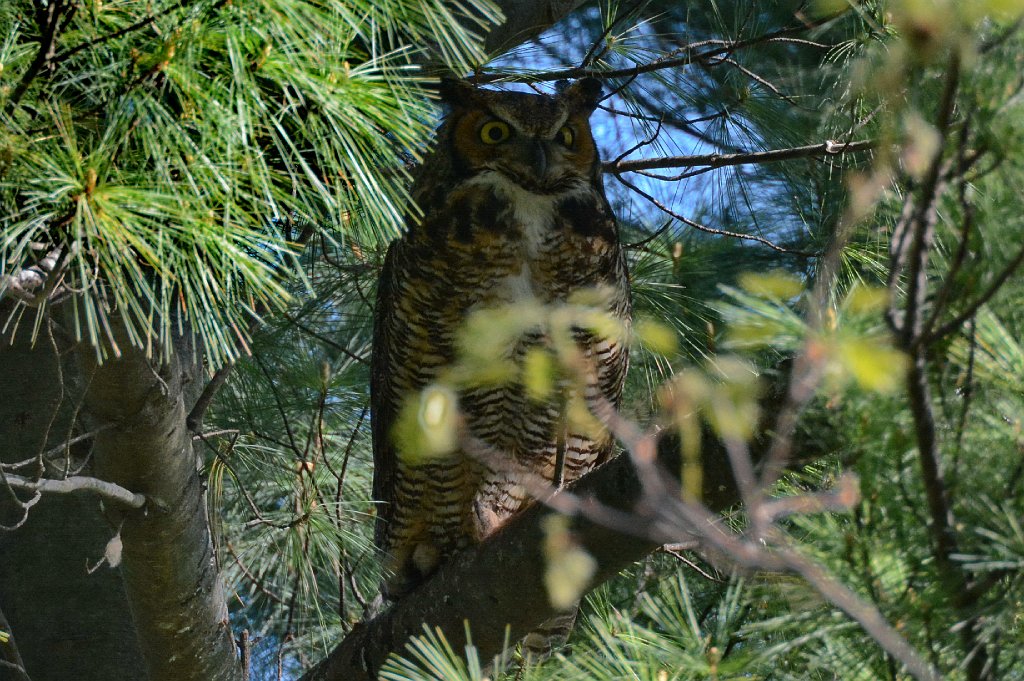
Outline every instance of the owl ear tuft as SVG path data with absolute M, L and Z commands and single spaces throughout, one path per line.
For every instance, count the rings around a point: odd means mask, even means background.
M 474 104 L 477 98 L 477 88 L 467 81 L 460 78 L 442 77 L 438 87 L 438 91 L 442 102 L 450 106 L 455 106 L 468 107 Z
M 602 84 L 598 79 L 591 77 L 585 77 L 574 82 L 564 81 L 559 82 L 556 86 L 559 96 L 566 99 L 572 109 L 589 114 L 595 110 L 601 99 L 602 91 Z

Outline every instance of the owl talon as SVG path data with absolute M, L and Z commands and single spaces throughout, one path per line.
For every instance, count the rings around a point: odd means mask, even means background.
M 439 547 L 434 544 L 424 542 L 416 545 L 413 550 L 411 556 L 411 562 L 418 574 L 424 579 L 435 572 L 441 561 L 441 552 Z
M 386 598 L 390 600 L 397 600 L 409 593 L 429 578 L 438 568 L 441 562 L 442 555 L 439 547 L 433 543 L 424 542 L 415 545 L 406 555 L 404 559 L 398 561 L 392 576 L 385 581 L 382 589 Z

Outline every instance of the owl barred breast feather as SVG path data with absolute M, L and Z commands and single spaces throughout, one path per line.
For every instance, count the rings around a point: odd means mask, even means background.
M 603 311 L 628 328 L 630 313 L 629 281 L 616 223 L 604 193 L 600 161 L 588 120 L 602 94 L 599 82 L 585 78 L 549 95 L 479 89 L 463 81 L 443 81 L 440 95 L 448 109 L 433 148 L 418 171 L 412 195 L 423 216 L 408 219 L 408 233 L 391 244 L 379 282 L 372 362 L 371 399 L 375 469 L 373 492 L 379 504 L 375 538 L 393 574 L 385 586 L 393 599 L 425 579 L 453 552 L 487 537 L 531 500 L 521 477 L 524 469 L 557 485 L 575 480 L 611 456 L 612 436 L 584 431 L 566 418 L 565 399 L 533 400 L 518 381 L 456 390 L 464 433 L 514 465 L 492 465 L 466 449 L 465 438 L 453 454 L 424 460 L 404 455 L 392 432 L 403 405 L 434 383 L 457 359 L 457 338 L 468 317 L 476 311 L 530 301 L 545 306 L 562 306 L 577 292 L 601 288 Z M 599 398 L 618 406 L 629 356 L 622 339 L 574 327 L 572 336 L 591 369 L 580 391 L 584 400 Z M 551 343 L 542 331 L 524 333 L 506 352 L 511 362 L 522 363 L 529 350 Z

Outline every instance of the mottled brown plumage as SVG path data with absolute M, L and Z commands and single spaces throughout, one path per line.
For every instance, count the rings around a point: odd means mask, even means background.
M 423 217 L 409 220 L 408 232 L 390 246 L 379 284 L 372 368 L 372 412 L 375 467 L 374 494 L 379 501 L 376 543 L 388 556 L 394 575 L 387 584 L 393 598 L 422 580 L 453 552 L 486 537 L 530 501 L 519 475 L 505 467 L 486 465 L 464 447 L 449 456 L 413 463 L 397 448 L 391 431 L 404 402 L 438 379 L 440 373 L 457 359 L 456 338 L 468 315 L 479 309 L 531 301 L 548 306 L 562 305 L 575 291 L 603 288 L 606 312 L 628 326 L 630 305 L 627 273 L 615 220 L 604 194 L 599 159 L 588 121 L 601 93 L 597 82 L 586 78 L 550 96 L 477 89 L 459 80 L 443 83 L 442 96 L 449 109 L 432 152 L 421 167 L 412 193 Z M 458 400 L 466 433 L 514 463 L 557 484 L 571 482 L 609 457 L 613 445 L 610 435 L 582 432 L 565 417 L 565 396 L 535 401 L 515 382 L 460 390 Z M 560 381 L 561 388 L 619 404 L 628 355 L 620 338 L 603 338 L 575 328 L 573 337 L 591 366 L 589 381 Z M 519 364 L 529 348 L 551 343 L 541 329 L 525 333 L 502 352 Z

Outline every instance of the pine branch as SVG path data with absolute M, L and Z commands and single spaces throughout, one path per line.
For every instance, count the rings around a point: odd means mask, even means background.
M 53 0 L 43 9 L 37 6 L 37 22 L 40 33 L 39 46 L 36 56 L 25 73 L 15 87 L 5 107 L 5 112 L 10 113 L 16 110 L 31 84 L 46 65 L 50 64 L 55 54 L 55 48 L 61 22 L 64 5 L 62 0 Z
M 602 71 L 595 71 L 587 65 L 538 73 L 530 74 L 526 79 L 532 82 L 542 81 L 547 82 L 592 77 L 609 80 L 631 78 L 640 75 L 697 63 L 714 66 L 740 50 L 772 42 L 803 32 L 812 30 L 838 18 L 839 14 L 818 19 L 812 22 L 805 22 L 746 39 L 730 41 L 720 40 L 694 42 L 683 46 L 655 60 L 632 67 Z M 498 80 L 510 80 L 503 74 L 479 74 L 473 80 L 478 83 L 486 83 Z M 700 51 L 711 44 L 717 47 L 704 51 Z
M 134 23 L 111 33 L 100 36 L 77 45 L 58 54 L 51 60 L 54 65 L 58 65 L 66 61 L 78 53 L 92 48 L 142 29 L 152 24 L 158 19 L 176 10 L 191 5 L 191 0 L 178 0 L 177 2 Z
M 860 624 L 863 629 L 888 653 L 905 665 L 909 672 L 919 681 L 941 681 L 938 672 L 920 657 L 901 635 L 883 618 L 876 607 L 862 600 L 857 594 L 813 563 L 794 551 L 784 550 L 778 554 L 787 567 L 801 576 L 820 594 Z
M 922 342 L 928 344 L 941 339 L 960 328 L 964 323 L 977 314 L 978 310 L 995 296 L 1003 287 L 1007 281 L 1018 269 L 1024 262 L 1024 246 L 1022 246 L 1006 265 L 993 279 L 986 290 L 958 314 L 935 331 L 928 334 Z

